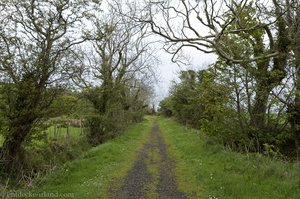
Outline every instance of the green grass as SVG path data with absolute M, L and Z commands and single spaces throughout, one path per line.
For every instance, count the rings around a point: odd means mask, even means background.
M 260 155 L 252 154 L 248 156 L 238 153 L 226 151 L 219 145 L 214 145 L 207 141 L 205 137 L 197 131 L 183 126 L 170 119 L 158 117 L 147 117 L 144 121 L 129 128 L 122 135 L 115 139 L 107 142 L 86 152 L 81 158 L 65 164 L 43 178 L 37 179 L 33 188 L 23 192 L 57 194 L 69 193 L 75 198 L 111 198 L 109 189 L 116 189 L 120 186 L 125 175 L 132 167 L 137 154 L 143 145 L 149 138 L 149 133 L 154 120 L 158 120 L 159 124 L 170 154 L 174 159 L 176 163 L 175 171 L 180 191 L 186 192 L 190 198 L 205 198 L 252 199 L 299 198 L 300 192 L 300 169 L 298 165 L 268 158 Z M 156 166 L 149 162 L 148 166 L 149 172 L 155 174 L 158 172 Z M 157 197 L 154 187 L 148 187 L 150 191 L 148 196 L 151 198 Z M 155 151 L 151 156 L 155 161 L 158 157 Z M 153 185 L 157 184 L 157 179 L 153 177 Z
M 51 126 L 45 130 L 46 136 L 47 134 L 47 139 L 34 139 L 30 142 L 32 142 L 32 146 L 37 147 L 44 147 L 55 141 L 56 142 L 65 142 L 72 139 L 72 141 L 79 141 L 83 139 L 85 139 L 85 135 L 81 133 L 81 129 L 77 127 L 74 127 L 70 126 L 67 132 L 67 128 L 58 128 L 60 129 L 56 131 L 56 136 L 54 133 L 55 126 Z
M 143 144 L 148 138 L 153 119 L 152 117 L 147 117 L 144 121 L 129 128 L 120 136 L 88 151 L 82 158 L 68 163 L 61 168 L 55 171 L 51 174 L 45 177 L 43 180 L 39 179 L 40 186 L 35 186 L 31 191 L 31 193 L 41 193 L 45 192 L 50 193 L 72 193 L 75 198 L 108 198 L 109 194 L 107 191 L 112 181 L 116 181 L 123 178 L 131 167 L 136 157 L 137 152 Z
M 180 190 L 188 192 L 191 198 L 226 198 L 235 199 L 245 198 L 254 199 L 295 198 L 299 198 L 300 194 L 300 169 L 299 165 L 284 162 L 253 154 L 249 156 L 237 153 L 224 151 L 221 146 L 213 145 L 205 141 L 196 130 L 186 128 L 182 126 L 170 119 L 160 118 L 159 121 L 161 130 L 169 147 L 169 153 L 173 156 L 177 163 L 176 169 L 176 173 Z
M 74 127 L 70 126 L 69 129 L 69 136 L 71 136 L 75 138 L 79 138 L 79 137 L 83 135 L 81 135 L 81 131 L 79 127 Z M 67 136 L 67 128 L 61 128 L 57 131 L 58 133 L 58 138 L 63 138 Z M 55 138 L 54 131 L 55 127 L 54 126 L 50 126 L 46 131 L 47 135 L 48 133 L 49 138 Z
M 77 127 L 74 127 L 70 126 L 69 129 L 69 136 L 70 136 L 75 139 L 78 139 L 84 136 L 85 135 L 81 135 L 81 129 Z M 60 129 L 57 134 L 57 137 L 55 137 L 59 140 L 64 139 L 67 137 L 67 128 L 60 128 Z M 49 139 L 51 139 L 55 138 L 54 133 L 54 126 L 50 126 L 45 132 L 46 132 Z M 33 143 L 37 145 L 41 145 L 46 144 L 42 141 L 38 140 L 33 140 Z M 4 138 L 1 134 L 0 136 L 0 147 L 1 147 L 4 141 Z

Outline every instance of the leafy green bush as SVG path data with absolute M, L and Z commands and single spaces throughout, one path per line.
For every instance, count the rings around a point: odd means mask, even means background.
M 95 115 L 93 116 L 91 116 L 86 119 L 86 122 L 89 130 L 88 131 L 87 138 L 90 144 L 96 145 L 103 142 L 105 137 L 104 130 L 105 132 L 105 128 L 103 124 L 103 117 Z

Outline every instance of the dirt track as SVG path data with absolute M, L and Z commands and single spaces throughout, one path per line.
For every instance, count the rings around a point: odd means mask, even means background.
M 156 198 L 163 199 L 184 199 L 188 197 L 184 193 L 179 191 L 177 187 L 176 180 L 174 172 L 174 162 L 169 156 L 167 152 L 167 146 L 164 141 L 163 137 L 161 135 L 158 124 L 155 123 L 152 128 L 150 138 L 139 152 L 137 157 L 132 168 L 125 177 L 122 182 L 121 186 L 117 189 L 111 190 L 112 198 L 123 199 L 134 199 L 147 198 L 152 199 Z

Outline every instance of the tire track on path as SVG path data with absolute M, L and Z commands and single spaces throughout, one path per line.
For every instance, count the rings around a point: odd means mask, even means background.
M 176 177 L 174 171 L 175 162 L 170 158 L 167 151 L 167 147 L 161 134 L 157 123 L 154 123 L 150 133 L 150 137 L 143 147 L 139 152 L 133 166 L 122 181 L 120 186 L 117 188 L 110 188 L 110 192 L 113 198 L 120 199 L 145 199 L 149 198 L 154 199 L 154 198 L 163 199 L 184 199 L 188 198 L 183 192 L 179 191 L 177 185 L 176 181 Z

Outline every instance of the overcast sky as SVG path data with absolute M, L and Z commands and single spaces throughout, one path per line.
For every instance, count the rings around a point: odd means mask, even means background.
M 168 95 L 168 91 L 170 87 L 173 80 L 178 81 L 178 73 L 180 70 L 189 69 L 202 69 L 209 65 L 211 63 L 215 62 L 216 60 L 216 55 L 212 54 L 206 54 L 195 49 L 191 48 L 188 49 L 184 49 L 185 54 L 189 54 L 191 61 L 191 65 L 189 66 L 182 65 L 182 63 L 179 67 L 178 64 L 172 63 L 171 59 L 172 57 L 171 55 L 163 51 L 160 52 L 160 58 L 161 62 L 158 66 L 158 75 L 159 81 L 156 83 L 155 88 L 155 99 L 154 103 L 157 104 L 164 98 Z
M 157 72 L 158 82 L 154 86 L 155 93 L 153 98 L 153 102 L 157 106 L 160 101 L 165 98 L 168 94 L 169 89 L 173 80 L 178 81 L 178 75 L 179 71 L 187 69 L 193 69 L 198 70 L 207 66 L 212 63 L 216 61 L 216 55 L 212 54 L 206 54 L 193 48 L 183 48 L 185 54 L 189 55 L 190 61 L 190 65 L 182 65 L 184 64 L 179 65 L 171 61 L 172 56 L 163 50 L 158 51 L 160 63 L 157 67 Z M 107 2 L 103 0 L 102 6 L 104 13 L 107 11 Z M 150 40 L 158 40 L 163 41 L 161 37 L 157 36 L 153 36 Z M 200 32 L 206 33 L 208 31 L 202 26 Z M 196 24 L 198 23 L 196 19 Z M 160 48 L 158 44 L 158 49 Z M 140 1 L 142 0 L 135 0 Z

